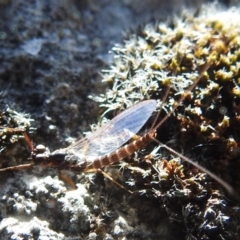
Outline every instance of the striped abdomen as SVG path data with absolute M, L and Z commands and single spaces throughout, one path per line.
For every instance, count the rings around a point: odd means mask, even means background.
M 87 167 L 82 171 L 87 172 L 93 172 L 98 170 L 96 169 L 99 169 L 103 167 L 119 161 L 129 156 L 135 152 L 138 151 L 143 148 L 152 141 L 153 141 L 155 133 L 155 131 L 153 132 L 154 131 L 150 132 L 146 134 L 138 139 L 126 145 L 107 155 L 102 157 L 95 160 L 89 164 L 87 164 Z

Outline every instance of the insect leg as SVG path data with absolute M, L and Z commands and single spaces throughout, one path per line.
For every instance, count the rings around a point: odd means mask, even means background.
M 131 194 L 133 194 L 133 192 L 127 189 L 119 183 L 116 181 L 109 175 L 100 169 L 97 170 L 97 171 L 102 173 L 105 177 L 109 179 L 113 182 L 118 186 L 123 189 L 127 191 Z

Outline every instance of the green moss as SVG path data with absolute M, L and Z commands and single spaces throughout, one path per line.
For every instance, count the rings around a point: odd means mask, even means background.
M 186 12 L 182 18 L 175 18 L 171 23 L 149 24 L 136 34 L 131 35 L 122 44 L 113 48 L 113 62 L 109 69 L 104 71 L 103 80 L 111 84 L 106 93 L 94 98 L 107 108 L 106 112 L 113 110 L 127 108 L 134 103 L 145 99 L 154 98 L 160 102 L 167 87 L 171 87 L 168 97 L 164 105 L 161 117 L 172 108 L 186 88 L 196 80 L 205 63 L 209 62 L 210 66 L 203 74 L 197 86 L 189 93 L 175 112 L 159 129 L 157 139 L 203 165 L 231 184 L 236 190 L 240 189 L 240 177 L 238 171 L 240 155 L 240 127 L 239 114 L 240 110 L 239 65 L 239 55 L 240 43 L 239 39 L 240 23 L 240 18 L 236 9 L 219 12 L 208 6 L 196 17 Z M 149 155 L 150 146 L 144 153 L 138 154 L 137 160 L 122 164 L 125 170 L 131 173 L 125 181 L 131 184 L 131 190 L 138 190 L 160 200 L 160 203 L 167 201 L 167 209 L 178 216 L 177 221 L 184 222 L 187 229 L 197 238 L 209 239 L 221 234 L 226 240 L 239 236 L 236 227 L 240 221 L 238 218 L 231 222 L 230 213 L 219 186 L 205 174 L 192 167 L 181 163 L 180 159 L 175 159 L 172 154 L 164 150 L 160 152 L 154 151 Z M 180 214 L 183 208 L 189 210 L 189 214 Z M 173 158 L 176 163 L 172 164 Z

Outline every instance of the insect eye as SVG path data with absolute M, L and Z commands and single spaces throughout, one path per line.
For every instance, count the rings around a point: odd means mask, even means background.
M 39 161 L 40 160 L 41 161 L 47 158 L 46 154 L 40 153 L 41 154 L 36 154 L 36 155 L 35 159 Z M 36 162 L 37 162 L 37 161 L 36 160 Z
M 45 146 L 40 144 L 41 145 L 37 145 L 35 149 L 35 152 L 38 153 L 44 153 L 46 151 L 46 147 Z

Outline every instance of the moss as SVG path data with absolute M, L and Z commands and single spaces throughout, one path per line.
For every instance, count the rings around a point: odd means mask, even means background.
M 2 105 L 2 109 L 0 111 L 0 163 L 2 167 L 5 167 L 19 164 L 19 160 L 14 157 L 19 149 L 20 145 L 19 140 L 23 139 L 23 137 L 22 132 L 23 132 L 30 129 L 31 125 L 31 121 L 33 121 L 28 114 L 25 114 L 14 110 L 9 107 L 5 106 Z
M 239 44 L 240 19 L 236 8 L 223 12 L 219 12 L 208 6 L 204 8 L 196 18 L 187 12 L 181 17 L 168 22 L 156 25 L 150 24 L 139 30 L 137 34 L 129 35 L 122 45 L 117 45 L 113 48 L 114 60 L 109 69 L 104 71 L 103 81 L 109 83 L 110 87 L 106 93 L 94 98 L 107 108 L 106 112 L 127 108 L 136 102 L 146 99 L 153 98 L 159 100 L 159 106 L 167 88 L 171 87 L 164 105 L 161 117 L 171 110 L 184 92 L 197 78 L 206 62 L 210 63 L 197 85 L 186 97 L 171 117 L 167 119 L 159 129 L 157 139 L 201 164 L 231 184 L 238 193 L 240 180 L 239 174 L 240 144 L 240 127 L 239 114 L 240 110 L 239 81 Z M 235 217 L 235 207 L 226 201 L 221 187 L 199 170 L 183 163 L 166 150 L 149 152 L 152 146 L 143 151 L 132 160 L 122 164 L 128 177 L 124 180 L 131 186 L 131 190 L 140 191 L 158 199 L 161 206 L 168 210 L 169 216 L 176 215 L 175 221 L 184 222 L 185 231 L 196 238 L 215 239 L 220 235 L 227 239 L 240 237 L 237 228 L 239 217 Z

